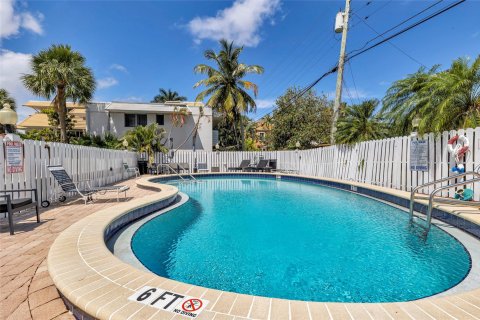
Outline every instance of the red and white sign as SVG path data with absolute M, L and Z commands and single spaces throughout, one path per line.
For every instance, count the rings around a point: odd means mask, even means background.
M 5 141 L 6 157 L 6 173 L 23 173 L 24 169 L 23 145 L 21 141 L 19 141 Z
M 128 298 L 129 300 L 144 304 L 159 309 L 193 318 L 196 318 L 204 308 L 205 308 L 209 301 L 202 299 L 192 297 L 155 287 L 145 286 Z

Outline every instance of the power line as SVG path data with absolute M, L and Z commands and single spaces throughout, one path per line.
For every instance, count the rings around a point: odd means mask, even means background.
M 391 31 L 395 29 L 409 21 L 435 6 L 441 3 L 444 0 L 440 0 L 425 8 L 419 12 L 408 18 L 404 20 L 392 27 L 380 34 L 366 42 L 362 48 L 359 49 L 362 49 L 367 45 L 373 41 L 381 37 Z M 360 18 L 362 22 L 365 21 L 361 18 Z
M 345 59 L 345 63 L 356 57 L 386 42 L 416 27 L 432 19 L 437 16 L 446 12 L 452 9 L 467 0 L 460 0 L 416 22 L 386 38 L 364 49 L 358 49 L 353 51 L 349 53 Z M 323 74 L 309 85 L 292 98 L 287 105 L 289 105 L 295 100 L 302 96 L 317 84 L 324 78 L 330 74 L 337 71 L 338 65 L 336 65 L 328 71 Z M 264 115 L 265 116 L 272 113 L 275 109 Z M 360 51 L 352 55 L 351 54 L 356 51 Z
M 410 59 L 415 62 L 421 66 L 425 67 L 425 65 L 410 55 L 402 49 L 393 43 L 394 42 L 387 41 L 388 43 L 400 52 L 406 56 Z M 366 20 L 361 19 L 361 22 L 365 24 L 365 25 L 379 36 L 380 36 L 379 32 L 378 32 L 369 24 L 365 21 Z
M 358 91 L 355 80 L 353 72 L 350 61 L 347 61 L 349 68 L 350 73 L 352 78 L 353 86 L 354 84 L 355 94 L 357 99 L 360 104 L 361 102 L 360 98 L 358 92 Z

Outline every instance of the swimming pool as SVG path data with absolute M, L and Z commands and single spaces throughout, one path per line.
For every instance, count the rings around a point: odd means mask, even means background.
M 380 202 L 348 192 L 303 182 L 297 182 L 268 178 L 238 177 L 230 176 L 218 178 L 202 178 L 200 183 L 178 184 L 179 189 L 191 197 L 186 203 L 145 223 L 134 234 L 131 245 L 136 257 L 149 269 L 156 274 L 187 283 L 226 291 L 295 300 L 353 302 L 383 302 L 412 300 L 432 295 L 448 289 L 460 282 L 470 270 L 470 256 L 456 239 L 434 226 L 426 242 L 409 228 L 408 216 L 405 212 Z

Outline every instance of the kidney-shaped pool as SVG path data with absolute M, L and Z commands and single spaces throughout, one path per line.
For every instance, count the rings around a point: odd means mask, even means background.
M 440 228 L 433 226 L 426 242 L 409 226 L 407 213 L 384 203 L 348 192 L 304 182 L 285 181 L 273 178 L 233 177 L 199 178 L 199 183 L 178 184 L 179 189 L 190 197 L 186 203 L 146 222 L 134 234 L 131 244 L 133 252 L 142 264 L 156 274 L 186 283 L 232 292 L 296 300 L 335 302 L 385 302 L 413 300 L 443 292 L 461 282 L 470 270 L 470 256 L 461 243 Z

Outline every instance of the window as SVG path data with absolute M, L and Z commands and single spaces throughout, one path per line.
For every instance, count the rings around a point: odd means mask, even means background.
M 156 123 L 159 125 L 163 126 L 164 124 L 164 115 L 157 114 L 156 117 Z
M 138 114 L 137 117 L 137 125 L 140 126 L 146 126 L 147 124 L 147 115 L 145 114 Z
M 145 114 L 125 114 L 125 127 L 145 126 L 147 125 L 147 115 Z
M 136 115 L 134 114 L 125 114 L 125 127 L 135 127 L 136 123 Z
M 265 132 L 259 132 L 259 139 L 260 141 L 264 141 L 265 139 Z

